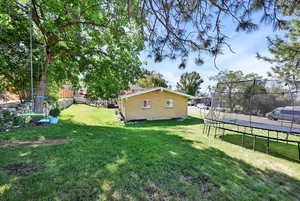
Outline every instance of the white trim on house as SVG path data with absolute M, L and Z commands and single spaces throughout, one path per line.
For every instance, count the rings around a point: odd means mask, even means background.
M 145 94 L 150 92 L 159 91 L 165 91 L 179 95 L 186 97 L 188 97 L 190 99 L 195 99 L 195 97 L 194 96 L 190 96 L 190 95 L 175 91 L 161 87 L 157 87 L 159 88 L 154 88 L 142 91 L 139 91 L 131 94 L 125 95 L 118 97 L 121 99 L 128 98 L 134 96 Z

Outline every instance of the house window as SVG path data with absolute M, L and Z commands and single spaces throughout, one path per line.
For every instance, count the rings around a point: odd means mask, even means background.
M 148 100 L 144 100 L 144 108 L 151 108 L 152 102 L 151 101 L 147 99 Z
M 172 99 L 168 99 L 166 102 L 165 106 L 168 107 L 173 107 L 173 100 Z

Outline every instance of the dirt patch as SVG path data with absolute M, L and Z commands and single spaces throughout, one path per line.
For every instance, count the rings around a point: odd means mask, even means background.
M 7 166 L 4 168 L 4 172 L 9 176 L 27 176 L 32 174 L 33 173 L 38 171 L 44 167 L 44 162 L 42 161 L 35 161 L 37 162 L 29 163 L 23 163 L 25 162 L 11 164 Z
M 41 140 L 37 140 L 19 141 L 20 140 L 12 141 L 0 141 L 0 147 L 9 147 L 26 146 L 38 146 L 47 145 L 62 144 L 70 141 L 70 139 L 45 139 Z
M 218 185 L 213 183 L 210 178 L 206 175 L 201 175 L 199 176 L 194 177 L 192 176 L 182 176 L 182 180 L 183 180 L 198 186 L 200 192 L 205 196 L 209 196 L 209 193 L 218 189 L 219 187 Z

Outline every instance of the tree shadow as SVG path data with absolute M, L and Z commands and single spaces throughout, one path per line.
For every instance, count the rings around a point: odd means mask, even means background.
M 188 116 L 188 118 L 183 120 L 179 119 L 163 120 L 159 120 L 147 121 L 132 123 L 126 123 L 125 126 L 126 127 L 140 128 L 145 127 L 165 127 L 182 126 L 197 125 L 205 123 L 203 122 L 205 121 L 201 118 L 194 117 L 192 116 Z
M 0 155 L 6 155 L 0 159 L 0 184 L 8 187 L 0 193 L 0 200 L 88 200 L 92 201 L 101 200 L 243 200 L 300 200 L 300 181 L 282 173 L 271 170 L 263 170 L 252 166 L 241 160 L 234 158 L 215 148 L 204 146 L 199 142 L 188 140 L 174 134 L 168 130 L 141 129 L 137 127 L 129 127 L 92 126 L 76 124 L 65 120 L 59 125 L 41 131 L 45 137 L 49 138 L 53 137 L 72 138 L 71 142 L 66 144 L 43 147 L 25 147 L 6 149 L 0 149 Z M 21 161 L 43 161 L 45 167 L 27 176 L 6 176 L 2 169 L 10 164 Z M 199 150 L 194 147 L 195 143 L 200 146 Z M 195 118 L 192 122 L 197 120 L 198 124 L 199 119 Z M 31 135 L 39 135 L 35 133 Z
M 298 147 L 297 144 L 293 143 L 288 143 L 274 140 L 270 140 L 269 149 L 269 154 L 276 157 L 288 160 L 299 163 Z M 242 146 L 245 148 L 249 149 L 253 149 L 254 136 L 244 136 L 244 146 L 242 142 L 243 135 L 241 134 L 227 134 L 222 137 L 224 141 L 237 145 Z M 255 150 L 260 152 L 267 153 L 267 139 L 256 137 Z

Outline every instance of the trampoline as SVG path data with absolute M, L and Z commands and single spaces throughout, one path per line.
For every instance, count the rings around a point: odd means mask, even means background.
M 266 145 L 268 154 L 270 150 L 270 140 L 297 144 L 298 150 L 298 157 L 300 161 L 300 89 L 299 91 L 300 82 L 295 80 L 289 81 L 265 80 L 249 80 L 234 82 L 218 83 L 214 89 L 212 95 L 212 104 L 209 112 L 205 115 L 204 122 L 204 132 L 208 137 L 214 128 L 214 136 L 223 138 L 226 132 L 242 134 L 242 145 L 244 145 L 244 135 L 253 136 L 253 150 L 255 150 L 256 141 L 256 137 L 267 139 Z

